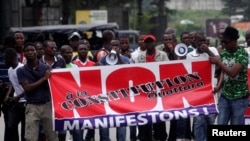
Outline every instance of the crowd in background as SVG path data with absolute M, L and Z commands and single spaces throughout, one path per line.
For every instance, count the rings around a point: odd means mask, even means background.
M 73 32 L 69 37 L 69 43 L 58 47 L 54 40 L 47 40 L 43 42 L 33 42 L 25 41 L 25 37 L 23 33 L 19 31 L 10 36 L 6 37 L 2 49 L 1 58 L 8 72 L 9 82 L 4 82 L 1 79 L 1 110 L 3 114 L 5 125 L 4 141 L 43 141 L 47 140 L 52 141 L 66 141 L 66 135 L 70 134 L 73 141 L 93 141 L 96 133 L 94 129 L 83 130 L 57 131 L 52 131 L 52 111 L 51 98 L 47 80 L 51 74 L 51 69 L 83 67 L 91 67 L 109 65 L 118 65 L 134 63 L 141 63 L 191 59 L 208 59 L 216 68 L 215 75 L 217 82 L 213 91 L 217 100 L 218 106 L 219 114 L 202 115 L 192 118 L 179 119 L 170 121 L 169 130 L 167 133 L 166 122 L 160 122 L 151 124 L 136 126 L 130 126 L 128 132 L 126 127 L 116 127 L 116 139 L 110 139 L 109 132 L 109 128 L 99 128 L 99 133 L 100 141 L 126 141 L 126 134 L 129 134 L 129 140 L 134 141 L 138 140 L 143 141 L 182 141 L 186 140 L 207 141 L 207 129 L 208 125 L 216 124 L 223 125 L 229 124 L 236 125 L 244 125 L 243 121 L 244 113 L 248 105 L 247 69 L 249 57 L 249 51 L 247 47 L 250 46 L 250 31 L 246 31 L 246 48 L 239 47 L 237 41 L 239 37 L 238 31 L 232 27 L 221 27 L 218 33 L 218 37 L 220 41 L 219 46 L 213 47 L 202 31 L 183 31 L 180 36 L 180 41 L 178 41 L 175 32 L 174 28 L 166 28 L 161 39 L 156 39 L 154 35 L 141 32 L 138 41 L 138 48 L 132 52 L 130 49 L 130 41 L 128 36 L 123 36 L 116 38 L 112 30 L 104 30 L 101 38 L 94 37 L 89 39 L 80 35 L 79 33 Z M 187 54 L 179 54 L 174 50 L 180 43 L 187 47 Z M 110 55 L 115 55 L 115 60 L 110 61 Z M 20 134 L 18 128 L 21 123 L 21 132 Z M 158 40 L 162 44 L 156 44 Z M 84 131 L 87 132 L 84 138 Z M 19 134 L 22 136 L 19 140 Z M 95 48 L 94 52 L 91 48 Z

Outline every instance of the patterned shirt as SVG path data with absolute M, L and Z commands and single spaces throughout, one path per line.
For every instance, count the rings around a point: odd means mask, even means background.
M 232 100 L 234 100 L 242 98 L 247 96 L 248 92 L 247 78 L 248 60 L 248 55 L 246 51 L 242 48 L 238 47 L 236 51 L 232 52 L 229 52 L 225 50 L 222 50 L 221 55 L 221 59 L 224 64 L 228 67 L 232 67 L 234 64 L 238 63 L 243 65 L 243 68 L 241 72 L 234 78 L 233 78 L 229 76 L 225 73 L 224 76 L 224 84 L 222 90 L 222 95 L 226 98 Z

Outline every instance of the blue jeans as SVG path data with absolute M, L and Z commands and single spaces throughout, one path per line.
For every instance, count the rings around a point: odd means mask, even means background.
M 216 115 L 217 114 L 212 114 L 208 115 L 203 115 L 195 117 L 194 117 L 193 121 L 194 137 L 195 141 L 207 141 L 207 131 L 208 125 L 213 125 L 215 121 Z
M 83 141 L 83 138 L 84 130 L 77 129 L 79 130 L 73 129 L 75 130 L 70 130 L 70 133 L 72 136 L 73 141 Z
M 116 128 L 117 132 L 116 130 L 116 135 L 117 141 L 126 141 L 126 127 L 118 127 Z M 109 128 L 100 128 L 99 133 L 100 131 L 100 141 L 111 141 L 109 137 Z
M 218 125 L 226 125 L 230 122 L 231 125 L 244 125 L 244 114 L 247 108 L 248 104 L 248 100 L 247 98 L 235 100 L 228 100 L 222 96 L 219 98 L 218 107 L 219 112 L 218 117 Z

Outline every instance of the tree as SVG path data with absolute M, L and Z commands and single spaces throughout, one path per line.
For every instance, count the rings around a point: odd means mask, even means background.
M 225 15 L 226 14 L 230 16 L 235 15 L 242 15 L 244 16 L 244 20 L 250 20 L 250 14 L 249 16 L 250 10 L 250 1 L 248 0 L 222 0 L 222 3 L 223 1 L 225 7 L 224 7 L 222 11 Z

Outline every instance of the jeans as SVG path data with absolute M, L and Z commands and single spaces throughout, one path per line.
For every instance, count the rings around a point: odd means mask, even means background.
M 217 124 L 220 125 L 226 125 L 230 122 L 231 125 L 244 125 L 244 114 L 247 108 L 248 104 L 248 100 L 247 98 L 235 100 L 228 100 L 222 96 L 219 98 L 218 107 L 219 112 L 218 116 L 218 120 Z
M 83 137 L 84 131 L 79 129 L 78 130 L 74 129 L 75 130 L 70 130 L 70 133 L 72 136 L 73 141 L 83 141 Z
M 8 132 L 12 133 L 11 134 L 9 137 L 9 140 L 14 141 L 19 141 L 19 137 L 18 128 L 19 123 L 21 123 L 21 141 L 25 141 L 24 137 L 25 133 L 25 103 L 14 103 L 16 104 L 12 105 L 10 109 L 8 115 L 9 113 L 8 118 L 9 116 L 8 123 Z
M 116 128 L 117 132 L 116 130 L 116 135 L 117 141 L 126 141 L 126 127 L 118 127 Z M 109 137 L 109 128 L 100 128 L 99 133 L 100 131 L 100 141 L 111 141 Z
M 216 115 L 217 114 L 212 114 L 208 115 L 203 115 L 195 117 L 194 117 L 193 121 L 194 137 L 195 141 L 207 141 L 207 131 L 208 125 L 213 125 L 215 121 Z

